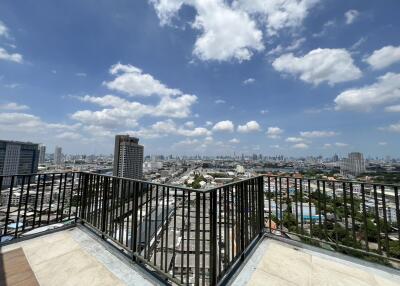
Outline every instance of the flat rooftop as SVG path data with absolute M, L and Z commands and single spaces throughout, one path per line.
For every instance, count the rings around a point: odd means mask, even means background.
M 141 267 L 122 256 L 117 249 L 106 243 L 86 229 L 81 226 L 44 235 L 1 247 L 1 255 L 0 284 L 9 286 L 20 285 L 113 285 L 160 285 L 164 283 L 157 279 Z M 400 272 L 390 268 L 363 261 L 340 254 L 331 252 L 305 245 L 295 245 L 266 237 L 251 251 L 248 257 L 228 283 L 232 285 L 244 286 L 249 285 L 307 285 L 390 286 L 400 285 Z
M 352 286 L 396 286 L 400 285 L 400 271 L 383 266 L 364 261 L 335 252 L 335 253 L 307 245 L 302 244 L 294 245 L 268 238 L 264 238 L 256 247 L 238 272 L 231 280 L 230 285 L 240 286 L 251 285 L 274 286 L 272 285 L 287 286 L 314 286 L 329 285 Z
M 137 265 L 129 263 L 127 259 L 120 257 L 111 246 L 107 246 L 98 238 L 92 235 L 89 231 L 85 230 L 80 227 L 73 228 L 49 234 L 1 247 L 1 264 L 0 275 L 6 277 L 0 277 L 0 285 L 14 286 L 15 285 L 53 285 L 89 285 L 87 286 L 106 285 L 119 286 L 126 285 L 142 285 L 147 286 L 160 284 L 156 279 Z M 14 264 L 15 259 L 6 259 L 8 254 L 21 253 L 21 250 L 25 255 L 26 259 L 34 276 L 39 284 L 35 284 L 29 269 L 25 267 L 18 270 L 20 263 Z M 17 274 L 15 268 L 17 268 Z

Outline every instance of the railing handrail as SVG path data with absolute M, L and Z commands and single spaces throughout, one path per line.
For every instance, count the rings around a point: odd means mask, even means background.
M 185 191 L 205 193 L 221 188 L 246 181 L 250 179 L 253 179 L 265 176 L 266 175 L 259 175 L 244 179 L 232 182 L 218 186 L 214 186 L 209 188 L 203 189 L 197 189 L 183 186 L 167 184 L 160 183 L 139 179 L 128 178 L 124 177 L 120 177 L 112 175 L 101 174 L 93 172 L 83 171 L 68 171 L 64 172 L 55 172 L 41 173 L 27 174 L 5 175 L 0 175 L 0 177 L 13 177 L 11 176 L 20 177 L 24 176 L 26 177 L 30 176 L 49 175 L 59 175 L 69 173 L 95 175 L 109 178 L 120 179 L 129 181 L 136 182 L 151 184 L 156 186 L 172 188 L 176 188 Z
M 261 176 L 274 178 L 275 177 L 285 179 L 294 179 L 306 181 L 308 180 L 312 181 L 316 181 L 334 183 L 346 183 L 351 184 L 349 183 L 355 184 L 359 184 L 375 186 L 380 186 L 395 187 L 400 188 L 400 182 L 399 184 L 379 183 L 363 181 L 351 180 L 340 179 L 328 180 L 330 179 L 312 178 L 306 177 L 298 178 L 290 176 L 277 175 L 271 174 L 263 174 L 259 176 Z

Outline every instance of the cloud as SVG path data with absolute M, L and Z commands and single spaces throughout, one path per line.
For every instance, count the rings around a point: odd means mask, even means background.
M 296 50 L 302 46 L 302 45 L 306 40 L 304 37 L 303 38 L 299 38 L 294 40 L 291 44 L 286 47 L 285 47 L 280 44 L 273 49 L 268 52 L 267 55 L 270 56 L 281 55 L 279 54 L 291 52 Z
M 296 143 L 298 144 L 294 144 L 292 147 L 292 148 L 299 149 L 305 149 L 310 148 L 308 147 L 310 146 L 305 143 Z
M 172 89 L 163 84 L 152 76 L 144 73 L 138 68 L 131 65 L 124 65 L 119 63 L 110 67 L 110 73 L 117 77 L 112 81 L 103 83 L 110 89 L 118 91 L 131 96 L 141 96 L 148 97 L 155 96 L 159 98 L 159 102 L 155 105 L 149 104 L 144 104 L 137 101 L 133 101 L 114 95 L 107 95 L 99 97 L 87 95 L 82 97 L 78 97 L 79 100 L 98 105 L 104 109 L 94 111 L 90 110 L 79 110 L 73 113 L 70 117 L 87 125 L 96 125 L 107 129 L 124 128 L 133 128 L 138 125 L 137 121 L 144 116 L 152 117 L 185 118 L 191 115 L 191 106 L 197 102 L 197 96 L 184 93 L 178 89 Z
M 302 137 L 309 138 L 317 138 L 328 137 L 332 137 L 338 135 L 338 133 L 333 131 L 325 131 L 321 130 L 323 131 L 304 131 L 300 132 L 300 134 Z
M 349 145 L 347 143 L 337 142 L 336 141 L 335 146 L 340 147 L 348 147 Z
M 166 136 L 171 135 L 175 135 L 187 137 L 207 137 L 211 136 L 211 131 L 203 127 L 192 127 L 188 128 L 185 124 L 182 126 L 178 126 L 172 119 L 168 119 L 163 121 L 159 121 L 151 125 L 150 127 L 144 128 L 143 127 L 138 130 L 134 130 L 128 131 L 126 133 L 143 138 L 157 138 Z
M 330 143 L 325 143 L 323 146 L 323 148 L 328 149 L 326 148 L 331 148 L 332 146 L 332 144 Z
M 237 131 L 241 133 L 245 133 L 256 132 L 261 130 L 260 125 L 255 121 L 250 121 L 243 125 L 239 125 L 237 129 Z
M 1 21 L 0 22 L 0 37 L 8 37 L 9 33 L 8 35 L 8 29 L 5 24 Z
M 269 35 L 276 35 L 281 29 L 292 29 L 300 27 L 312 8 L 320 1 L 316 0 L 299 0 L 295 1 L 279 0 L 271 0 L 267 1 L 261 0 L 254 0 L 250 1 L 246 0 L 236 0 L 233 5 L 259 18 L 261 22 L 265 24 Z
M 385 68 L 395 63 L 400 62 L 400 46 L 394 47 L 396 46 L 386 46 L 378 50 L 375 50 L 371 55 L 364 60 L 366 62 L 375 70 L 377 70 Z
M 8 53 L 4 48 L 0 47 L 0 60 L 11 61 L 11 62 L 22 63 L 23 59 L 23 56 L 21 54 L 17 53 Z
M 245 85 L 248 85 L 254 83 L 255 81 L 255 79 L 253 78 L 249 78 L 243 81 L 244 86 Z
M 304 140 L 304 138 L 298 137 L 289 137 L 284 141 L 294 143 L 303 142 Z
M 335 110 L 345 110 L 368 111 L 372 110 L 374 107 L 385 104 L 389 104 L 400 99 L 400 73 L 387 73 L 379 78 L 376 83 L 359 88 L 351 89 L 344 91 L 337 96 L 334 101 L 336 105 Z
M 178 13 L 183 4 L 190 6 L 195 9 L 196 15 L 191 27 L 201 32 L 194 45 L 193 54 L 200 59 L 206 61 L 210 60 L 225 61 L 234 59 L 240 61 L 249 60 L 255 51 L 263 51 L 264 47 L 262 41 L 262 32 L 257 28 L 256 24 L 247 13 L 239 9 L 232 8 L 229 4 L 222 0 L 207 1 L 201 0 L 149 0 L 154 7 L 162 25 L 171 24 L 173 19 L 178 17 Z
M 0 131 L 27 133 L 34 133 L 45 134 L 45 133 L 53 135 L 56 133 L 71 131 L 76 130 L 80 127 L 80 124 L 76 124 L 72 125 L 56 123 L 48 123 L 41 120 L 40 117 L 30 114 L 26 113 L 12 112 L 0 113 Z
M 213 60 L 220 61 L 224 61 L 235 60 L 239 61 L 249 60 L 255 52 L 259 52 L 264 50 L 262 29 L 256 25 L 265 26 L 269 35 L 276 35 L 283 29 L 294 29 L 300 27 L 312 8 L 320 1 L 318 0 L 299 0 L 295 1 L 279 0 L 271 0 L 267 2 L 260 0 L 251 1 L 239 0 L 234 1 L 214 0 L 148 0 L 153 5 L 162 25 L 169 25 L 173 26 L 173 20 L 179 19 L 179 12 L 184 5 L 194 8 L 196 15 L 191 27 L 201 32 L 194 45 L 193 54 L 198 58 L 205 61 Z
M 231 143 L 236 144 L 240 143 L 240 140 L 236 138 L 233 138 L 228 141 Z
M 13 89 L 18 87 L 21 85 L 17 83 L 12 83 L 10 84 L 5 84 L 4 87 Z
M 346 24 L 351 24 L 358 18 L 359 14 L 360 13 L 356 10 L 347 10 L 349 11 L 345 12 Z
M 357 79 L 361 77 L 362 73 L 359 68 L 355 66 L 352 58 L 349 52 L 344 49 L 324 49 L 318 48 L 301 57 L 296 57 L 291 53 L 283 55 L 274 60 L 272 64 L 275 70 L 293 75 L 294 76 L 299 76 L 301 80 L 314 85 L 318 85 L 323 82 L 327 82 L 329 85 L 333 85 L 337 83 L 349 81 Z
M 215 99 L 215 104 L 225 104 L 226 102 L 226 101 L 221 99 L 217 99 L 216 101 Z
M 221 121 L 215 124 L 212 129 L 213 131 L 232 132 L 234 131 L 234 124 L 229 120 L 224 120 L 226 121 Z
M 0 110 L 18 111 L 26 110 L 30 108 L 26 105 L 21 105 L 17 103 L 13 102 L 8 102 L 10 103 L 0 104 Z
M 81 72 L 79 72 L 74 74 L 77 76 L 80 77 L 86 77 L 87 75 L 88 74 Z
M 194 128 L 195 126 L 194 122 L 192 121 L 188 121 L 184 123 L 184 126 L 190 128 Z
M 143 73 L 141 69 L 131 65 L 125 65 L 118 63 L 110 67 L 109 73 L 117 77 L 112 81 L 102 83 L 111 90 L 118 91 L 127 94 L 131 96 L 150 96 L 154 95 L 165 96 L 175 96 L 183 94 L 179 89 L 171 89 L 149 74 Z
M 105 108 L 97 111 L 85 110 L 77 111 L 71 115 L 72 118 L 85 124 L 94 125 L 99 125 L 108 128 L 126 127 L 131 128 L 137 126 L 137 120 L 145 116 L 156 117 L 185 118 L 189 116 L 191 112 L 190 107 L 197 101 L 197 97 L 189 95 L 183 95 L 175 98 L 167 97 L 163 97 L 157 105 L 145 105 L 141 103 L 133 101 L 129 101 L 120 97 L 112 95 L 108 95 L 101 97 L 96 97 L 87 95 L 79 98 L 79 100 L 96 104 Z
M 395 123 L 388 125 L 390 126 L 384 127 L 378 128 L 383 131 L 387 131 L 391 132 L 400 133 L 400 122 L 396 123 Z
M 265 109 L 264 110 L 260 110 L 260 113 L 264 115 L 268 113 L 269 111 Z
M 391 105 L 393 106 L 389 106 L 385 107 L 385 111 L 388 112 L 400 112 L 400 105 Z
M 387 146 L 387 142 L 378 142 L 378 145 L 381 146 Z
M 64 132 L 55 136 L 57 137 L 55 138 L 70 140 L 74 140 L 81 139 L 82 137 L 79 133 L 71 132 Z
M 273 139 L 279 139 L 281 134 L 285 131 L 284 130 L 280 128 L 275 126 L 276 127 L 268 127 L 268 129 L 266 133 L 267 137 Z
M 214 125 L 213 124 L 213 122 L 209 121 L 206 121 L 205 125 L 208 126 Z

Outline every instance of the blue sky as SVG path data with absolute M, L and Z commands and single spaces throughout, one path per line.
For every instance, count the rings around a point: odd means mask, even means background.
M 280 154 L 293 156 L 346 154 L 351 151 L 361 151 L 367 155 L 400 157 L 400 21 L 398 14 L 400 4 L 397 0 L 383 1 L 261 0 L 246 1 L 196 0 L 105 1 L 101 0 L 65 1 L 3 0 L 0 4 L 0 138 L 44 143 L 51 151 L 57 143 L 67 153 L 111 153 L 113 149 L 113 136 L 118 133 L 132 134 L 140 138 L 147 154 L 244 154 L 260 153 L 269 155 Z

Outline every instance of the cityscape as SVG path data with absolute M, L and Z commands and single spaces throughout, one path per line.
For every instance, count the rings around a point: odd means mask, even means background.
M 261 285 L 298 286 L 306 285 L 385 286 L 400 285 L 400 122 L 400 72 L 399 3 L 391 0 L 385 4 L 353 1 L 338 3 L 332 0 L 227 0 L 59 1 L 44 0 L 40 3 L 5 0 L 0 6 L 0 286 L 132 285 L 255 286 Z

